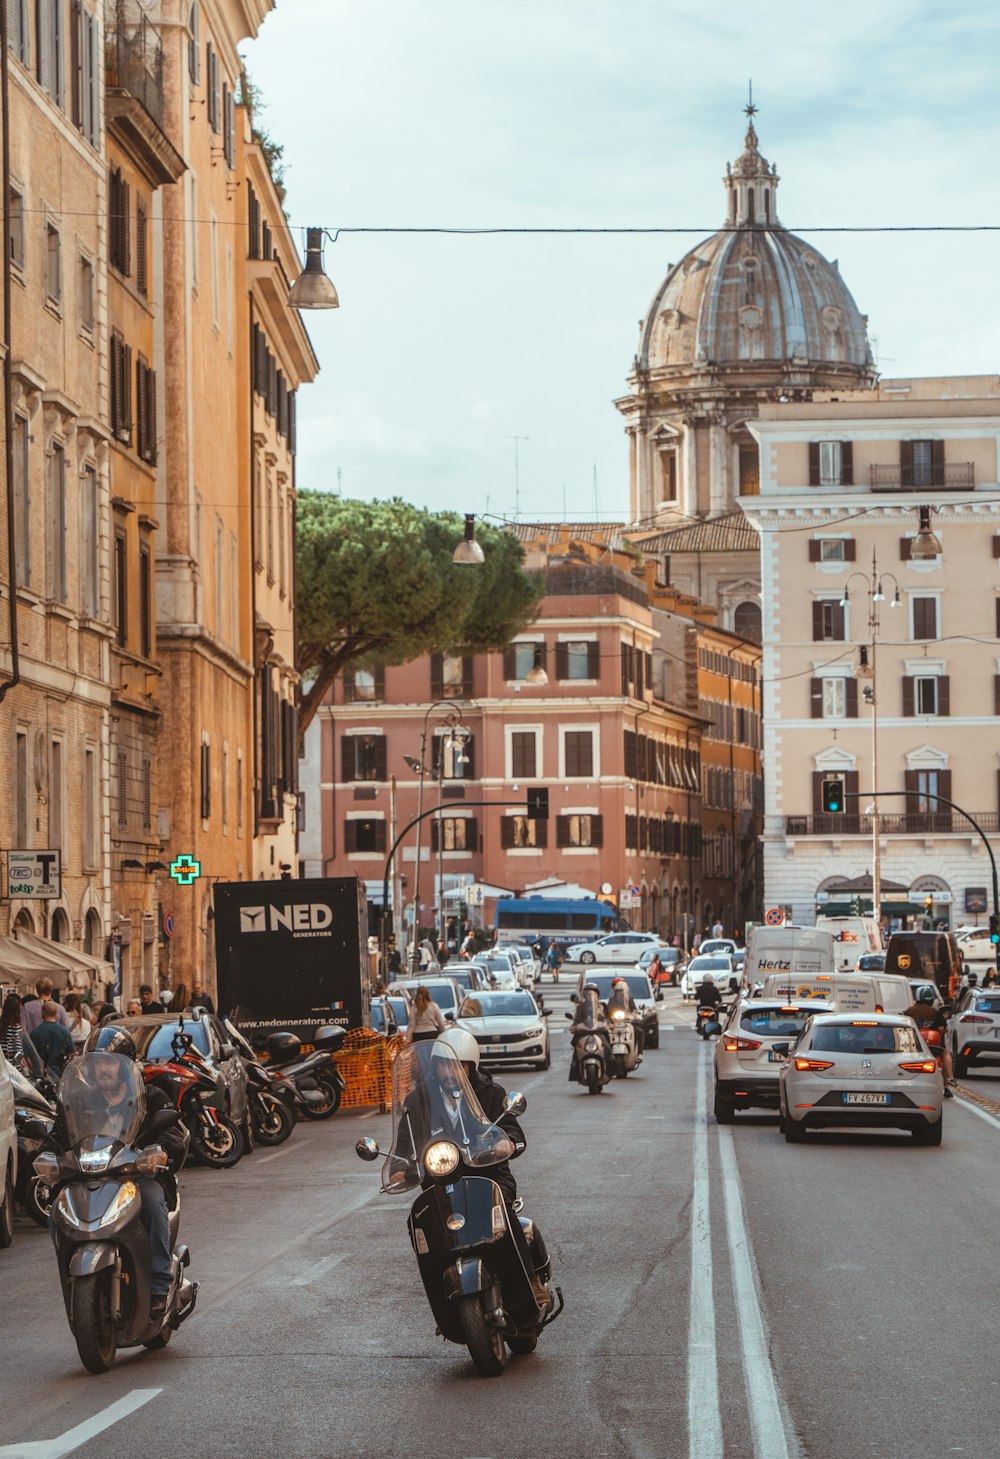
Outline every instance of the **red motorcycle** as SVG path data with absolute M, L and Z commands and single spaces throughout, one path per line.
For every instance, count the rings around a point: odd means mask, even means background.
M 244 1153 L 243 1134 L 235 1123 L 207 1102 L 206 1096 L 217 1093 L 217 1077 L 204 1056 L 196 1049 L 191 1035 L 178 1032 L 172 1040 L 173 1057 L 170 1061 L 145 1063 L 142 1073 L 147 1084 L 154 1085 L 169 1097 L 190 1133 L 192 1150 L 209 1165 L 218 1168 L 228 1168 L 236 1164 Z

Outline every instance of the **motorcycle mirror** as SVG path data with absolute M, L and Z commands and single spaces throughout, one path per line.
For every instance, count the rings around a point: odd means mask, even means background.
M 31 1140 L 44 1140 L 49 1132 L 49 1126 L 42 1120 L 29 1118 L 18 1124 L 18 1132 L 25 1138 Z
M 231 1043 L 223 1043 L 220 1047 L 220 1057 L 224 1060 L 228 1060 L 234 1057 L 237 1051 L 235 1046 Z
M 573 1015 L 571 1011 L 564 1011 L 564 1017 L 567 1019 L 572 1019 Z
M 455 1022 L 455 1016 L 454 1012 L 450 1011 L 445 1011 L 444 1016 L 445 1020 Z
M 366 1161 L 374 1161 L 379 1157 L 380 1151 L 378 1143 L 371 1137 L 365 1137 L 358 1140 L 355 1147 L 356 1154 L 362 1159 Z
M 569 1000 L 570 1002 L 575 1003 L 578 1001 L 576 993 L 571 993 Z
M 540 1016 L 547 1018 L 551 1016 L 552 1010 L 544 1008 L 539 1009 Z
M 504 1102 L 504 1109 L 505 1113 L 519 1116 L 524 1113 L 527 1107 L 527 1102 L 524 1094 L 516 1091 L 511 1091 L 507 1096 Z

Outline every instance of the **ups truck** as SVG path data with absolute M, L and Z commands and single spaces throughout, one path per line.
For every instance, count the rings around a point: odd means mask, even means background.
M 351 1028 L 367 1025 L 370 996 L 367 955 L 367 905 L 364 885 L 355 877 L 216 883 L 214 894 L 217 981 L 220 1012 L 226 1013 L 253 1044 L 260 1047 L 272 1031 L 287 1030 L 310 1043 L 317 1025 L 330 1024 Z

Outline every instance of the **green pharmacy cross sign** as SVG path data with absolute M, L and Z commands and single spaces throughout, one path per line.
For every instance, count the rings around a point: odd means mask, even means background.
M 200 862 L 184 852 L 171 863 L 170 874 L 181 886 L 191 886 L 201 875 L 201 867 Z

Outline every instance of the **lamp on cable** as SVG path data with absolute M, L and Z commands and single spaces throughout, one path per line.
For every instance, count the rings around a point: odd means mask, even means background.
M 475 514 L 466 514 L 464 520 L 464 536 L 454 549 L 452 559 L 453 563 L 461 565 L 482 565 L 485 561 L 484 551 L 475 538 Z
M 339 308 L 339 299 L 336 289 L 323 269 L 323 228 L 308 228 L 307 233 L 306 262 L 303 271 L 291 286 L 288 297 L 289 306 L 298 310 Z
M 925 561 L 933 560 L 942 555 L 943 550 L 941 542 L 932 529 L 930 523 L 930 506 L 920 506 L 918 510 L 919 516 L 919 528 L 917 536 L 912 540 L 910 551 L 910 560 Z
M 525 683 L 533 685 L 542 686 L 548 684 L 549 680 L 542 658 L 542 649 L 536 645 L 534 652 L 533 664 L 525 676 Z

